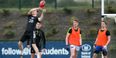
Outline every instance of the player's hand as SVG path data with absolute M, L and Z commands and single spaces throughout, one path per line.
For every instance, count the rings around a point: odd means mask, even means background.
M 93 45 L 93 49 L 97 48 L 96 47 L 96 45 Z
M 69 51 L 70 51 L 70 46 L 68 45 L 66 45 L 65 49 Z
M 107 46 L 103 46 L 103 49 L 107 49 Z
M 46 11 L 46 9 L 42 9 L 42 12 L 45 13 Z

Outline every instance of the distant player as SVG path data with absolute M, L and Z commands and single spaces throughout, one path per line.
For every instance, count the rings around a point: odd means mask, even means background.
M 78 20 L 73 20 L 73 26 L 70 28 L 69 29 L 66 36 L 66 45 L 70 45 L 70 51 L 71 53 L 70 58 L 77 58 L 77 54 L 80 49 L 80 47 L 82 44 L 81 31 L 81 30 L 78 25 L 79 24 Z
M 28 16 L 27 25 L 26 29 L 22 37 L 19 41 L 18 44 L 19 48 L 21 51 L 21 58 L 22 58 L 23 52 L 23 42 L 27 41 L 28 43 L 27 45 L 29 46 L 29 42 L 32 38 L 33 40 L 33 31 L 37 22 L 37 21 L 41 21 L 43 18 L 43 11 L 40 17 L 39 18 L 37 17 L 38 11 L 40 9 L 36 8 L 34 8 L 32 9 L 28 12 Z
M 33 37 L 31 51 L 31 58 L 34 58 L 36 52 L 37 58 L 41 58 L 41 52 L 46 49 L 45 48 L 46 41 L 44 33 L 41 29 L 42 25 L 43 24 L 39 21 L 38 23 L 37 21 L 36 28 L 33 33 Z
M 93 58 L 97 58 L 97 54 L 101 52 L 102 52 L 104 58 L 107 58 L 107 52 L 108 54 L 107 47 L 110 41 L 110 36 L 111 38 L 110 33 L 110 32 L 107 28 L 106 24 L 103 20 L 102 18 L 101 24 L 101 28 L 98 30 L 98 34 L 95 42 L 95 47 L 94 45 L 95 50 L 93 56 Z

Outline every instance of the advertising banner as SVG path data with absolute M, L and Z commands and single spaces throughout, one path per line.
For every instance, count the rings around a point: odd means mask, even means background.
M 55 41 L 57 42 L 50 41 L 48 43 L 47 41 L 46 47 L 46 51 L 42 52 L 42 58 L 70 58 L 70 51 L 66 50 L 65 47 L 65 42 L 61 41 Z M 0 58 L 20 58 L 20 49 L 19 51 L 17 42 L 0 42 Z M 78 54 L 78 58 L 91 58 L 92 52 L 91 53 L 92 49 L 92 48 L 90 44 L 86 43 L 87 44 L 83 44 L 81 48 L 81 49 Z M 23 58 L 30 58 L 31 53 L 30 52 L 30 48 L 27 48 L 25 43 L 24 43 Z

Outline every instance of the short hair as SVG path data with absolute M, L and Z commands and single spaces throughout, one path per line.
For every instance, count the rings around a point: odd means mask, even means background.
M 38 10 L 36 8 L 32 8 L 34 9 L 29 10 L 28 15 L 32 15 L 33 10 L 34 11 L 37 11 L 38 13 Z
M 72 20 L 78 22 L 78 20 L 76 19 Z
M 103 22 L 107 25 L 108 24 L 104 21 L 100 21 Z
M 42 22 L 40 21 L 38 21 L 36 22 L 42 24 Z

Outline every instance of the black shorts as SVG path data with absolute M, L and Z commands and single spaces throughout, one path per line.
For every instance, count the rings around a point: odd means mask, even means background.
M 40 45 L 37 45 L 37 47 L 39 51 L 40 53 L 42 49 Z M 35 51 L 32 46 L 31 44 L 31 53 L 35 53 Z
M 104 56 L 106 56 L 108 52 L 107 53 L 107 49 L 106 49 L 101 46 L 96 46 L 95 49 L 94 53 L 98 54 L 98 53 L 102 52 Z
M 23 35 L 19 41 L 24 42 L 32 39 L 33 37 L 33 31 L 25 31 Z

